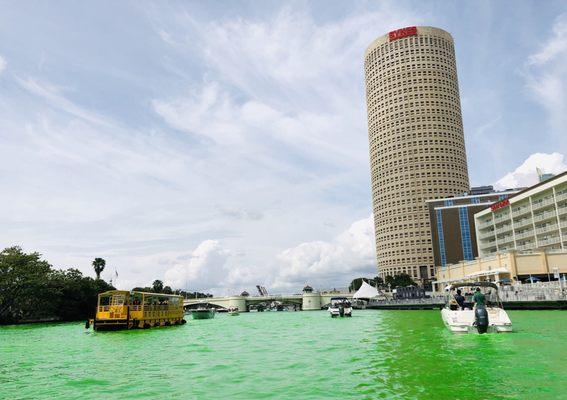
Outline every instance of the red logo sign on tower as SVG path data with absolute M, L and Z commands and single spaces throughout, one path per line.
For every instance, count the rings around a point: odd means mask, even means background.
M 389 41 L 393 41 L 410 36 L 416 36 L 417 34 L 417 27 L 413 26 L 414 27 L 408 27 L 389 32 Z

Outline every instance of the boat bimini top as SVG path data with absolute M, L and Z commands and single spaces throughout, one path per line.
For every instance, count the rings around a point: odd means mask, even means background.
M 446 291 L 450 291 L 457 288 L 464 287 L 489 287 L 498 290 L 498 286 L 495 283 L 491 282 L 464 282 L 462 283 L 454 283 L 447 286 L 445 288 Z

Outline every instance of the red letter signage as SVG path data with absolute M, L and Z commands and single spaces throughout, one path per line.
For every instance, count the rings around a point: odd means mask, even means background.
M 510 204 L 508 199 L 504 199 L 504 200 L 498 202 L 492 205 L 491 206 L 491 210 L 494 211 L 509 205 Z
M 414 27 L 408 27 L 389 32 L 389 41 L 393 41 L 396 40 L 410 36 L 416 36 L 417 34 L 417 27 L 413 26 Z

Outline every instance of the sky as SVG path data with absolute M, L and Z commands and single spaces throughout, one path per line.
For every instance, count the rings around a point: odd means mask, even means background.
M 170 286 L 230 295 L 262 285 L 272 292 L 299 292 L 306 283 L 318 288 L 345 287 L 355 277 L 376 275 L 363 66 L 364 50 L 375 38 L 402 26 L 427 25 L 445 29 L 454 36 L 471 186 L 491 184 L 500 189 L 535 184 L 537 166 L 552 174 L 567 170 L 567 3 L 563 1 L 397 1 L 316 1 L 150 2 L 0 1 L 0 247 L 19 245 L 26 251 L 37 251 L 57 268 L 76 268 L 93 277 L 91 262 L 97 256 L 108 261 L 102 276 L 124 290 L 160 279 Z

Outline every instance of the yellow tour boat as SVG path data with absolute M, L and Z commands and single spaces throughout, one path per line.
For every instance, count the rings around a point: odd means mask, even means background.
M 133 291 L 113 290 L 98 294 L 96 317 L 86 322 L 86 329 L 92 325 L 95 331 L 129 329 L 179 325 L 186 323 L 184 319 L 183 297 L 179 295 L 174 295 Z

